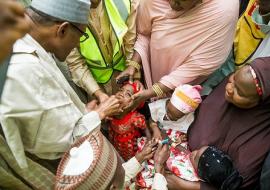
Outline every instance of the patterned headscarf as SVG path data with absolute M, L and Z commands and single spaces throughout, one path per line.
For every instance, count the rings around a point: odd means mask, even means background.
M 198 174 L 201 179 L 218 188 L 222 190 L 229 190 L 238 189 L 242 183 L 243 180 L 239 173 L 236 169 L 234 169 L 232 161 L 230 157 L 226 154 L 220 150 L 212 146 L 209 146 L 200 157 L 198 165 Z

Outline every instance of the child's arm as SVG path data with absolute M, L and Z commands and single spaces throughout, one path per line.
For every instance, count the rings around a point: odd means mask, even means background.
M 149 126 L 151 130 L 153 135 L 152 134 L 152 138 L 159 140 L 162 140 L 162 134 L 158 126 L 158 124 L 151 119 L 150 118 L 149 125 Z
M 148 141 L 152 139 L 152 136 L 150 131 L 148 127 L 146 127 L 143 131 L 143 132 L 145 135 Z

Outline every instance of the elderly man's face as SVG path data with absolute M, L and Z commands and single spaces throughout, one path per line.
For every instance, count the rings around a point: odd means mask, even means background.
M 68 56 L 72 49 L 73 49 L 80 44 L 80 39 L 85 31 L 86 29 L 86 25 L 78 25 L 80 24 L 75 25 L 67 22 L 60 24 L 56 30 L 56 36 L 57 36 L 55 40 L 56 47 L 53 53 L 54 53 L 57 58 L 61 61 L 65 61 L 66 57 Z
M 172 9 L 176 11 L 187 10 L 188 10 L 194 7 L 197 3 L 201 2 L 201 0 L 169 0 L 169 3 Z

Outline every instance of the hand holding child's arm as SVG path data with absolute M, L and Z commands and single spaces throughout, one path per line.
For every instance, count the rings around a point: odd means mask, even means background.
M 141 152 L 137 153 L 135 156 L 139 163 L 141 164 L 146 160 L 148 160 L 153 157 L 156 149 L 157 141 L 153 140 L 149 141 L 147 141 L 147 142 L 143 148 Z
M 156 122 L 155 122 L 151 120 L 149 123 L 150 129 L 151 127 L 152 133 L 153 133 L 152 138 L 158 140 L 162 140 L 162 134 Z
M 122 112 L 122 109 L 120 107 L 121 102 L 115 96 L 111 96 L 105 101 L 101 103 L 97 106 L 96 107 L 93 111 L 95 111 L 99 114 L 100 120 L 105 119 L 103 118 L 109 117 Z
M 163 144 L 165 145 L 160 144 L 159 145 L 154 156 L 155 166 L 156 172 L 159 173 L 163 174 L 164 176 L 165 168 L 164 170 L 165 164 L 165 163 L 168 159 L 170 155 L 170 153 L 169 149 L 168 144 Z

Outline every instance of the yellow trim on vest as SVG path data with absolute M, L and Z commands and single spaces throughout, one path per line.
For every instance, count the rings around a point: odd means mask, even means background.
M 235 63 L 236 67 L 240 67 L 244 65 L 249 62 L 249 60 L 256 51 L 263 39 L 264 39 L 265 35 L 264 33 L 260 31 L 259 27 L 253 22 L 252 18 L 252 14 L 254 10 L 256 7 L 256 0 L 250 0 L 250 1 L 246 10 L 239 20 L 237 24 L 237 29 L 235 38 L 234 43 L 234 53 Z

